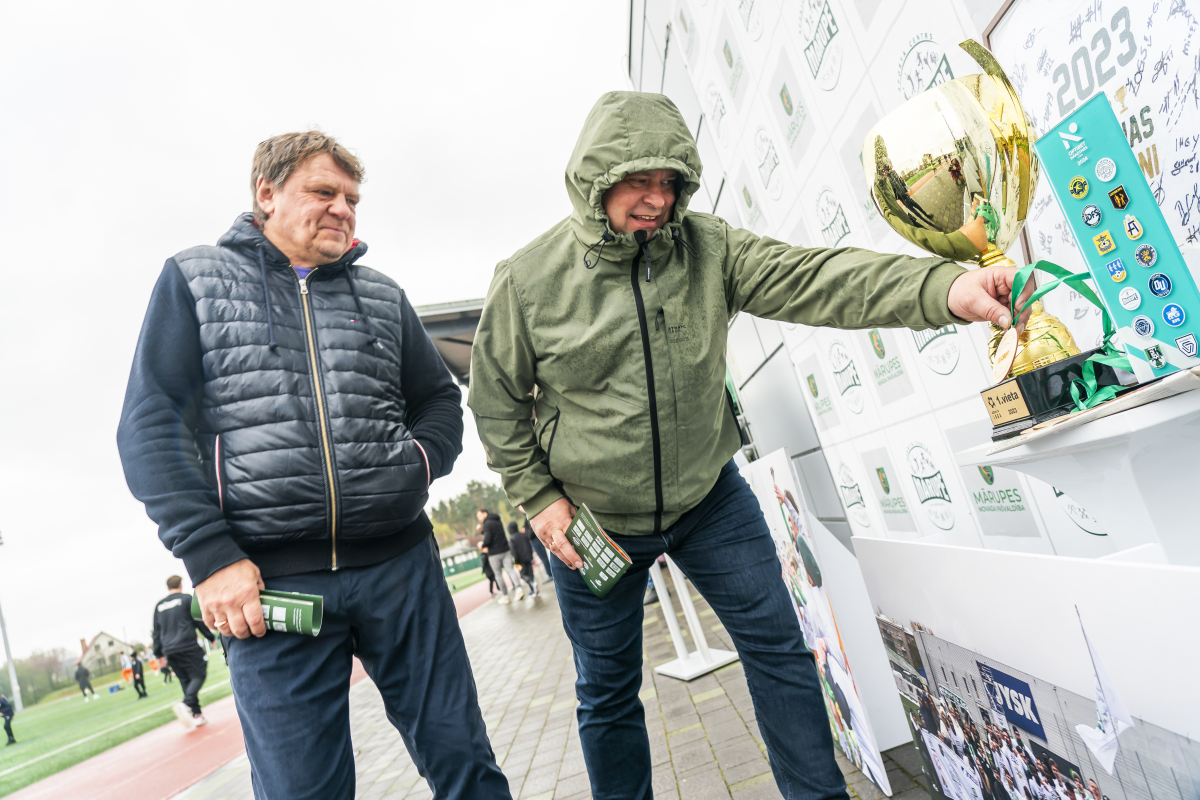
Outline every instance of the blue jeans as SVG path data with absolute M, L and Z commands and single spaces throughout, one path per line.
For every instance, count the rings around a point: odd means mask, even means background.
M 225 639 L 233 689 L 251 766 L 256 800 L 352 800 L 356 792 L 348 697 L 353 654 L 358 656 L 382 695 L 388 719 L 400 733 L 409 753 L 436 798 L 511 799 L 507 781 L 496 763 L 479 709 L 477 693 L 451 594 L 446 583 L 433 538 L 379 565 L 266 579 L 267 588 L 323 595 L 325 617 L 318 637 L 269 632 L 263 638 Z
M 718 615 L 738 650 L 775 780 L 784 798 L 809 800 L 848 799 L 845 783 L 834 757 L 834 745 L 814 657 L 804 644 L 801 629 L 782 576 L 776 549 L 759 504 L 750 488 L 730 461 L 705 499 L 661 535 L 613 537 L 634 563 L 605 599 L 595 598 L 580 576 L 555 557 L 552 562 L 564 627 L 574 649 L 580 738 L 595 800 L 651 798 L 651 755 L 641 700 L 643 599 L 650 565 L 661 553 L 668 553 Z

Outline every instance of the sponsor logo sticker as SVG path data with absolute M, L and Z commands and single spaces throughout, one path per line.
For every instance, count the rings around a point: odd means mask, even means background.
M 1184 323 L 1186 319 L 1186 315 L 1182 306 L 1176 303 L 1172 303 L 1165 306 L 1162 313 L 1163 320 L 1171 327 L 1178 327 Z
M 1093 237 L 1093 241 L 1100 255 L 1104 255 L 1115 249 L 1115 243 L 1109 231 L 1105 231 Z
M 1195 357 L 1200 349 L 1195 334 L 1189 334 L 1175 339 L 1176 346 L 1182 354 L 1190 358 Z
M 1132 321 L 1132 328 L 1137 335 L 1143 338 L 1148 338 L 1152 336 L 1154 332 L 1154 323 L 1150 318 L 1144 315 L 1139 315 Z
M 1123 186 L 1124 185 L 1120 185 L 1109 192 L 1108 195 L 1114 208 L 1121 210 L 1125 209 L 1129 203 L 1129 198 Z
M 1143 228 L 1136 218 L 1132 215 L 1127 214 L 1124 219 L 1124 228 L 1127 236 L 1132 240 L 1139 239 L 1143 233 Z
M 1111 181 L 1116 176 L 1116 164 L 1111 158 L 1105 157 L 1096 162 L 1095 173 L 1097 179 L 1103 182 Z
M 1136 248 L 1134 258 L 1142 267 L 1151 267 L 1157 262 L 1157 252 L 1153 245 L 1147 244 L 1142 244 Z
M 1088 193 L 1089 185 L 1086 179 L 1082 176 L 1076 176 L 1069 181 L 1068 190 L 1071 196 L 1076 199 L 1083 199 Z
M 1170 295 L 1173 287 L 1171 279 L 1165 273 L 1155 273 L 1149 280 L 1148 285 L 1151 292 L 1155 297 L 1164 298 Z
M 1082 217 L 1084 224 L 1090 227 L 1096 227 L 1102 222 L 1102 213 L 1100 208 L 1094 204 L 1089 204 L 1082 210 Z
M 1120 292 L 1118 298 L 1119 302 L 1124 309 L 1131 311 L 1135 310 L 1140 306 L 1141 300 L 1140 294 L 1137 289 L 1130 287 L 1125 287 Z
M 1105 266 L 1111 278 L 1115 282 L 1121 282 L 1125 280 L 1127 273 L 1120 258 L 1107 262 Z M 1106 231 L 1104 235 L 1108 236 Z
M 936 464 L 929 450 L 921 442 L 915 442 L 907 449 L 907 462 L 917 497 L 930 522 L 942 530 L 951 530 L 954 525 L 954 511 L 947 484 L 941 471 Z
M 1166 360 L 1159 345 L 1154 345 L 1147 348 L 1145 352 L 1149 363 L 1156 369 L 1163 369 L 1166 365 Z

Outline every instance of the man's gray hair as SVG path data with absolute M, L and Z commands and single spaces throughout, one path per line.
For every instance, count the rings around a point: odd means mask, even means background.
M 252 209 L 255 220 L 261 225 L 268 218 L 257 202 L 257 184 L 260 176 L 269 184 L 277 188 L 282 187 L 297 167 L 309 159 L 322 153 L 329 153 L 339 167 L 358 183 L 363 182 L 365 175 L 364 167 L 353 154 L 332 137 L 316 130 L 288 133 L 272 137 L 260 143 L 256 149 L 253 161 L 251 178 L 252 200 Z

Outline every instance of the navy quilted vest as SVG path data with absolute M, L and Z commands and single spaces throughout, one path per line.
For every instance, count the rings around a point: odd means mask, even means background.
M 197 440 L 203 465 L 219 492 L 223 513 L 239 545 L 248 551 L 291 543 L 327 540 L 334 552 L 365 539 L 394 534 L 419 516 L 428 497 L 426 461 L 405 423 L 405 402 L 400 383 L 401 291 L 395 282 L 375 270 L 353 264 L 367 249 L 359 242 L 340 262 L 315 269 L 306 280 L 307 295 L 287 259 L 264 238 L 245 215 L 217 244 L 187 249 L 174 257 L 195 299 L 200 329 L 205 381 Z

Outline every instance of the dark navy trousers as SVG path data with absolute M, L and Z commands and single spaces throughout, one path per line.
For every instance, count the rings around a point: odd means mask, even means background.
M 558 558 L 551 559 L 564 628 L 572 643 L 577 676 L 579 732 L 594 800 L 647 800 L 652 797 L 651 754 L 641 699 L 643 602 L 649 568 L 662 552 L 668 553 L 716 613 L 738 650 L 772 770 L 781 795 L 789 800 L 848 800 L 845 782 L 835 760 L 833 739 L 814 657 L 805 646 L 799 622 L 783 579 L 775 546 L 756 496 L 730 461 L 705 499 L 661 535 L 633 536 L 611 535 L 632 559 L 632 566 L 603 600 L 592 594 L 578 572 L 568 569 Z
M 376 565 L 266 579 L 267 588 L 323 595 L 324 622 L 318 637 L 269 632 L 263 638 L 225 639 L 233 689 L 252 771 L 255 800 L 352 800 L 356 792 L 348 697 L 353 654 L 358 656 L 382 695 L 388 719 L 400 733 L 409 753 L 436 798 L 511 800 L 508 783 L 496 763 L 479 707 L 477 692 L 451 594 L 445 582 L 435 542 L 431 538 L 399 556 Z

